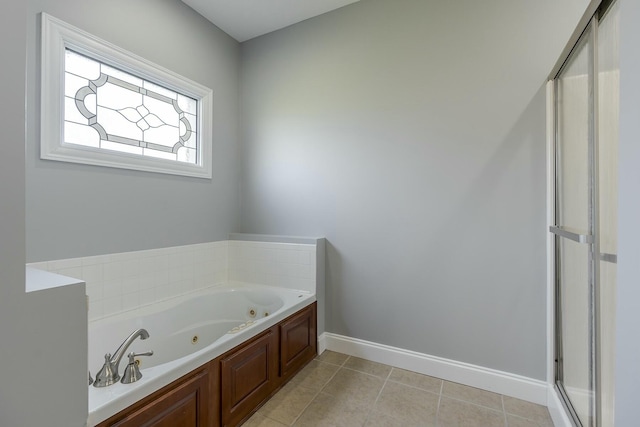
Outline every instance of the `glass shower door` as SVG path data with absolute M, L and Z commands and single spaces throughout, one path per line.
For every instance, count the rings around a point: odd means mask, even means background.
M 598 119 L 598 208 L 599 280 L 597 294 L 599 320 L 596 358 L 599 368 L 598 394 L 599 404 L 599 418 L 601 427 L 615 427 L 614 411 L 615 319 L 617 272 L 617 239 L 618 169 L 617 164 L 618 154 L 619 86 L 620 75 L 618 54 L 619 38 L 619 25 L 620 11 L 617 1 L 599 18 L 598 33 L 597 83 L 598 91 L 597 113 Z
M 618 60 L 619 8 L 614 1 L 602 3 L 554 80 L 555 118 L 555 222 L 550 231 L 555 234 L 556 290 L 556 385 L 575 423 L 582 426 L 614 427 L 615 303 L 617 263 L 617 176 L 619 101 L 619 65 Z
M 588 27 L 556 79 L 556 211 L 555 226 L 550 227 L 556 238 L 557 370 L 557 385 L 575 418 L 584 426 L 594 426 L 595 403 L 594 394 L 595 377 L 594 372 L 594 286 L 595 282 L 594 237 L 594 185 L 593 178 L 594 152 L 594 121 L 593 117 L 594 83 L 593 47 L 592 26 Z

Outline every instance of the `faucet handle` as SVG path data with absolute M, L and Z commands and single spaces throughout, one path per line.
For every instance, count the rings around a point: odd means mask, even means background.
M 93 383 L 93 387 L 105 387 L 113 384 L 118 381 L 120 377 L 115 369 L 113 364 L 111 360 L 111 354 L 107 353 L 105 356 L 105 362 L 102 368 L 97 372 L 95 380 Z
M 136 365 L 135 357 L 142 356 L 153 356 L 153 351 L 142 353 L 138 353 L 130 352 L 128 355 L 129 361 L 127 365 L 123 374 L 121 382 L 124 384 L 129 384 L 138 381 L 142 376 L 142 375 L 137 364 Z

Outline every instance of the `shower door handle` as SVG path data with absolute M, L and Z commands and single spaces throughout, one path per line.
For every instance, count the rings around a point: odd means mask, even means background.
M 550 232 L 561 237 L 567 238 L 578 243 L 589 244 L 593 243 L 594 240 L 592 235 L 588 234 L 581 234 L 569 231 L 561 227 L 551 226 L 549 228 Z
M 600 260 L 603 261 L 616 264 L 617 262 L 617 255 L 615 254 L 605 253 L 601 253 L 600 256 Z
M 593 243 L 593 236 L 588 234 L 581 234 L 569 231 L 560 227 L 550 226 L 549 230 L 550 232 L 559 236 L 564 237 L 576 242 L 580 243 L 589 244 Z M 611 263 L 617 263 L 617 255 L 608 253 L 600 253 L 600 260 Z

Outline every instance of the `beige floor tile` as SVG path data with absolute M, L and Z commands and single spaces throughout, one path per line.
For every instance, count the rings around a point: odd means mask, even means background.
M 256 413 L 246 422 L 241 427 L 287 427 L 287 424 L 283 424 L 277 421 L 267 418 L 263 416 L 258 413 Z
M 383 379 L 378 377 L 344 368 L 341 368 L 322 391 L 335 397 L 344 402 L 355 402 L 366 405 L 373 405 L 384 383 Z
M 546 427 L 544 424 L 540 424 L 535 421 L 523 418 L 513 415 L 507 413 L 507 427 Z
M 368 416 L 370 409 L 368 406 L 359 404 L 352 401 L 344 401 L 339 398 L 326 394 L 320 393 L 305 410 L 293 426 L 300 427 L 354 427 L 363 426 Z
M 451 426 L 460 427 L 505 427 L 505 416 L 503 412 L 494 410 L 467 402 L 452 399 L 442 396 L 440 402 L 437 418 L 437 423 L 438 427 L 447 427 Z
M 393 368 L 388 380 L 397 382 L 419 388 L 436 393 L 440 393 L 441 391 L 443 380 L 433 377 L 397 368 Z
M 437 394 L 401 384 L 387 381 L 374 407 L 374 412 L 385 414 L 394 418 L 404 421 L 406 426 L 434 426 L 438 407 L 439 395 Z
M 316 360 L 327 363 L 338 365 L 342 365 L 349 357 L 348 355 L 331 351 L 326 349 L 322 354 L 316 357 Z
M 505 413 L 532 420 L 543 426 L 554 426 L 547 407 L 522 400 L 506 396 L 503 397 Z
M 406 421 L 389 416 L 389 415 L 374 411 L 369 414 L 369 417 L 365 424 L 366 427 L 407 427 Z
M 502 396 L 498 394 L 476 388 L 456 383 L 445 381 L 442 390 L 442 395 L 469 402 L 496 410 L 503 411 Z
M 322 389 L 329 381 L 338 370 L 339 366 L 314 360 L 312 360 L 309 364 L 291 379 L 291 383 L 318 391 Z
M 386 379 L 391 371 L 391 366 L 375 362 L 370 361 L 356 357 L 351 356 L 344 364 L 343 367 L 355 370 L 380 377 Z
M 292 383 L 288 383 L 265 404 L 258 412 L 259 414 L 269 418 L 283 423 L 287 425 L 291 425 L 299 417 L 303 411 L 316 395 L 318 391 Z
M 331 351 L 325 351 L 302 370 L 245 423 L 243 427 L 281 427 L 285 426 L 308 427 L 432 427 L 436 425 L 440 427 L 454 426 L 459 427 L 554 427 L 546 407 L 475 388 L 400 369 Z

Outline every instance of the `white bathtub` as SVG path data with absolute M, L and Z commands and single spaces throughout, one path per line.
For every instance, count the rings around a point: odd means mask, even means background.
M 105 353 L 113 353 L 126 337 L 135 329 L 145 328 L 151 336 L 145 340 L 136 339 L 127 351 L 143 352 L 154 350 L 154 356 L 139 358 L 142 379 L 132 384 L 116 384 L 102 388 L 89 387 L 89 410 L 88 425 L 93 426 L 216 357 L 222 354 L 315 301 L 315 295 L 307 292 L 262 285 L 230 284 L 209 288 L 205 291 L 194 293 L 114 316 L 89 323 L 89 368 L 93 376 L 103 366 Z M 119 371 L 121 376 L 127 363 L 126 354 L 121 361 Z

